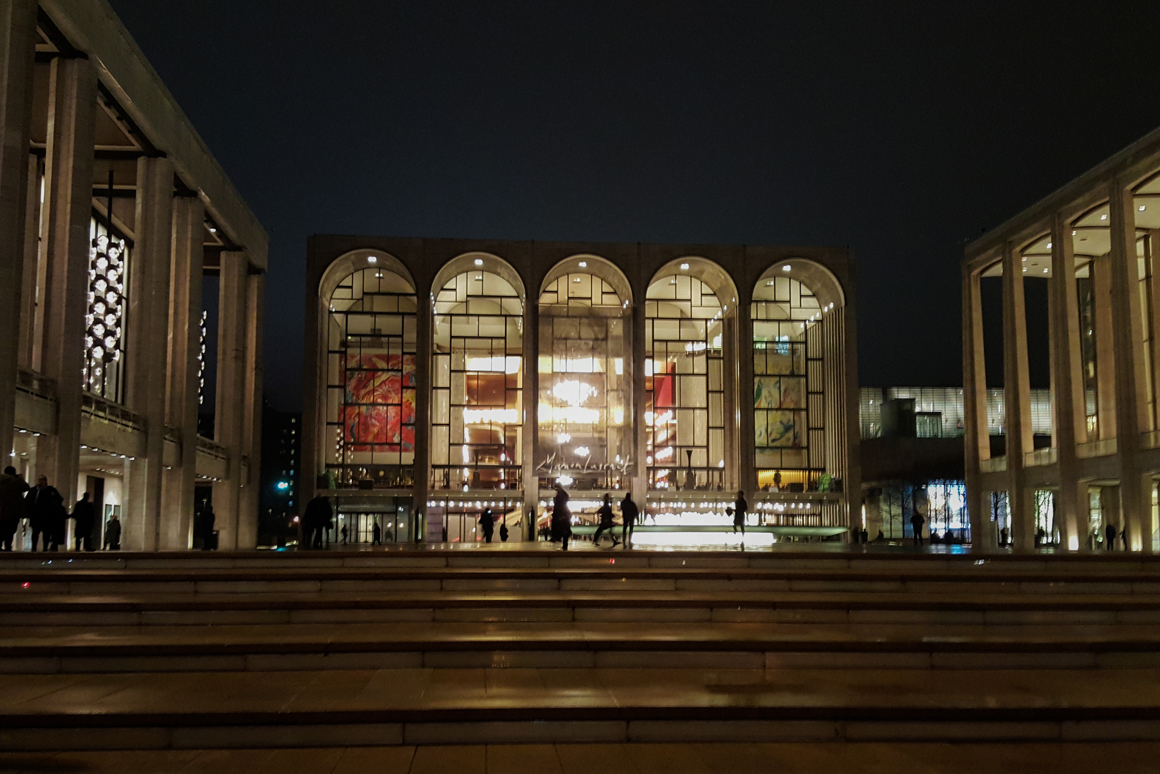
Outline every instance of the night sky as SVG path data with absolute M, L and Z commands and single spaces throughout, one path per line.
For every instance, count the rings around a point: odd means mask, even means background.
M 963 243 L 1010 217 L 1160 124 L 1160 3 L 881 3 L 765 2 L 567 3 L 208 0 L 111 0 L 112 5 L 271 236 L 266 318 L 266 390 L 276 408 L 300 409 L 304 251 L 310 233 L 359 233 L 404 236 L 644 242 L 850 245 L 858 263 L 860 381 L 865 385 L 960 385 L 960 265 Z

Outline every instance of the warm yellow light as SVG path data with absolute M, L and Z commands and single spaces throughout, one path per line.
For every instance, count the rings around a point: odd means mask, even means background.
M 520 420 L 519 411 L 515 409 L 481 409 L 463 408 L 463 420 L 465 424 L 518 424 Z
M 504 357 L 498 356 L 496 357 L 471 357 L 467 359 L 467 370 L 473 372 L 503 372 L 509 374 L 519 373 L 522 362 L 522 358 L 518 356 L 512 356 Z
M 539 406 L 539 422 L 543 425 L 548 425 L 561 423 L 578 424 L 597 424 L 600 419 L 600 410 L 572 406 L 556 407 L 542 402 Z

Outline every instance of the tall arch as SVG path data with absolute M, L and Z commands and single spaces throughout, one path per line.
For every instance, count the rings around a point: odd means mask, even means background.
M 644 450 L 648 489 L 722 491 L 736 486 L 739 457 L 736 446 L 737 387 L 736 348 L 737 289 L 732 279 L 720 265 L 703 258 L 689 257 L 672 260 L 656 273 L 646 292 L 645 327 L 645 433 Z
M 634 439 L 631 424 L 631 289 L 625 276 L 613 263 L 593 255 L 578 255 L 561 261 L 546 275 L 538 301 L 538 397 L 535 460 L 539 489 L 548 490 L 558 481 L 578 490 L 627 488 Z

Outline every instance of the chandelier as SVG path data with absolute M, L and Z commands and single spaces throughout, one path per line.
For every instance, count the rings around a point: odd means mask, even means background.
M 103 395 L 106 375 L 111 363 L 120 361 L 122 354 L 125 289 L 125 241 L 100 234 L 92 242 L 90 249 L 88 308 L 86 320 L 84 382 L 87 390 Z

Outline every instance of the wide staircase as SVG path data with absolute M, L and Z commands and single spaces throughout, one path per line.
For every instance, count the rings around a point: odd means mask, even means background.
M 733 553 L 510 550 L 477 550 L 220 554 L 6 554 L 0 562 L 0 751 L 428 746 L 466 744 L 849 742 L 1147 742 L 1160 740 L 1160 558 L 1123 554 L 1091 556 L 780 552 Z

